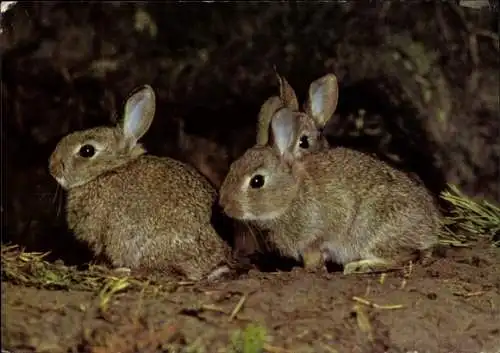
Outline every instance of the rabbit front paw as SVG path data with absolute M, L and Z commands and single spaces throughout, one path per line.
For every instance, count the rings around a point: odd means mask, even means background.
M 231 272 L 230 268 L 227 266 L 222 266 L 217 268 L 207 275 L 207 280 L 210 282 L 212 282 L 220 279 L 225 275 Z
M 392 263 L 383 259 L 379 259 L 366 259 L 358 261 L 351 262 L 344 265 L 344 272 L 343 270 L 344 275 L 353 274 L 357 274 L 378 272 L 382 272 L 386 271 L 391 268 Z
M 113 272 L 117 273 L 119 275 L 130 275 L 131 271 L 131 269 L 127 267 L 118 267 L 113 269 Z
M 308 270 L 316 270 L 320 269 L 324 267 L 325 259 L 325 254 L 321 251 L 319 250 L 317 251 L 310 250 L 305 252 L 302 256 L 303 264 L 305 269 Z

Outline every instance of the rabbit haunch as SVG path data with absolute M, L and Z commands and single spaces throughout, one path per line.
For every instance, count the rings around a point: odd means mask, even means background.
M 68 191 L 67 204 L 67 219 L 69 227 L 79 239 L 86 242 L 97 255 L 104 255 L 117 267 L 158 269 L 173 273 L 182 274 L 193 280 L 220 274 L 224 271 L 230 252 L 228 245 L 221 239 L 212 226 L 211 221 L 212 208 L 216 200 L 216 191 L 205 178 L 192 167 L 170 158 L 148 155 L 138 141 L 148 130 L 153 120 L 155 109 L 155 94 L 151 87 L 145 86 L 127 99 L 123 121 L 116 127 L 99 127 L 69 134 L 60 141 L 49 159 L 50 174 Z
M 239 159 L 233 163 L 220 191 L 220 203 L 226 213 L 231 217 L 252 222 L 270 232 L 269 238 L 283 254 L 299 259 L 311 253 L 321 252 L 325 261 L 330 260 L 344 265 L 344 273 L 363 272 L 388 269 L 412 258 L 414 253 L 424 252 L 428 254 L 436 243 L 440 220 L 440 215 L 432 195 L 423 187 L 404 173 L 391 167 L 383 162 L 360 152 L 343 148 L 326 149 L 298 157 L 289 148 L 297 143 L 296 129 L 301 124 L 290 109 L 282 108 L 273 115 L 271 122 L 272 145 L 256 146 L 250 149 Z

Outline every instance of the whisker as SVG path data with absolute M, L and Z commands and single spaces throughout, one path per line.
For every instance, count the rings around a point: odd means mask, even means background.
M 246 221 L 241 222 L 245 225 L 252 237 L 257 247 L 257 250 L 266 252 L 270 250 L 270 248 L 266 238 L 264 237 L 265 233 L 261 230 L 250 223 Z
M 57 202 L 58 198 L 59 185 L 56 185 L 56 190 L 55 188 L 54 196 L 52 202 L 54 205 Z
M 255 232 L 254 234 L 253 227 L 248 222 L 244 221 L 242 221 L 242 223 L 249 231 L 254 238 L 255 236 Z
M 57 208 L 56 214 L 57 218 L 58 216 L 59 218 L 62 213 L 63 205 L 63 200 L 61 196 L 59 199 L 59 200 Z
M 56 188 L 52 202 L 52 203 L 56 205 L 56 217 L 59 218 L 62 212 L 63 202 L 64 202 L 62 188 L 58 185 L 57 184 Z

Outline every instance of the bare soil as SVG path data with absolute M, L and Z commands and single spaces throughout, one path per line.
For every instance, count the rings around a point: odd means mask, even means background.
M 130 290 L 113 295 L 104 311 L 99 294 L 83 291 L 61 291 L 22 286 L 2 281 L 3 308 L 2 329 L 3 348 L 13 352 L 93 352 L 97 353 L 162 352 L 229 352 L 233 332 L 255 322 L 265 328 L 269 337 L 264 350 L 269 353 L 288 352 L 401 352 L 500 353 L 500 250 L 486 243 L 479 243 L 473 248 L 450 248 L 438 255 L 430 264 L 409 266 L 403 271 L 387 273 L 382 281 L 380 274 L 344 276 L 341 272 L 309 272 L 299 267 L 289 272 L 266 273 L 253 270 L 239 278 L 211 283 L 180 283 L 174 286 L 165 279 L 165 285 L 171 290 L 158 292 Z M 237 311 L 238 302 L 244 304 Z

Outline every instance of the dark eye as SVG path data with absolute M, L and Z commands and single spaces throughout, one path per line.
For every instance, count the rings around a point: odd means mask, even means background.
M 264 185 L 264 177 L 261 175 L 256 175 L 252 177 L 250 181 L 250 186 L 255 189 L 260 188 Z
M 300 137 L 299 146 L 300 147 L 304 149 L 310 148 L 309 147 L 309 140 L 308 136 L 304 135 L 303 135 Z
M 85 158 L 89 158 L 95 155 L 95 150 L 93 146 L 89 144 L 85 144 L 87 145 L 84 145 L 80 148 L 79 153 L 80 156 Z

